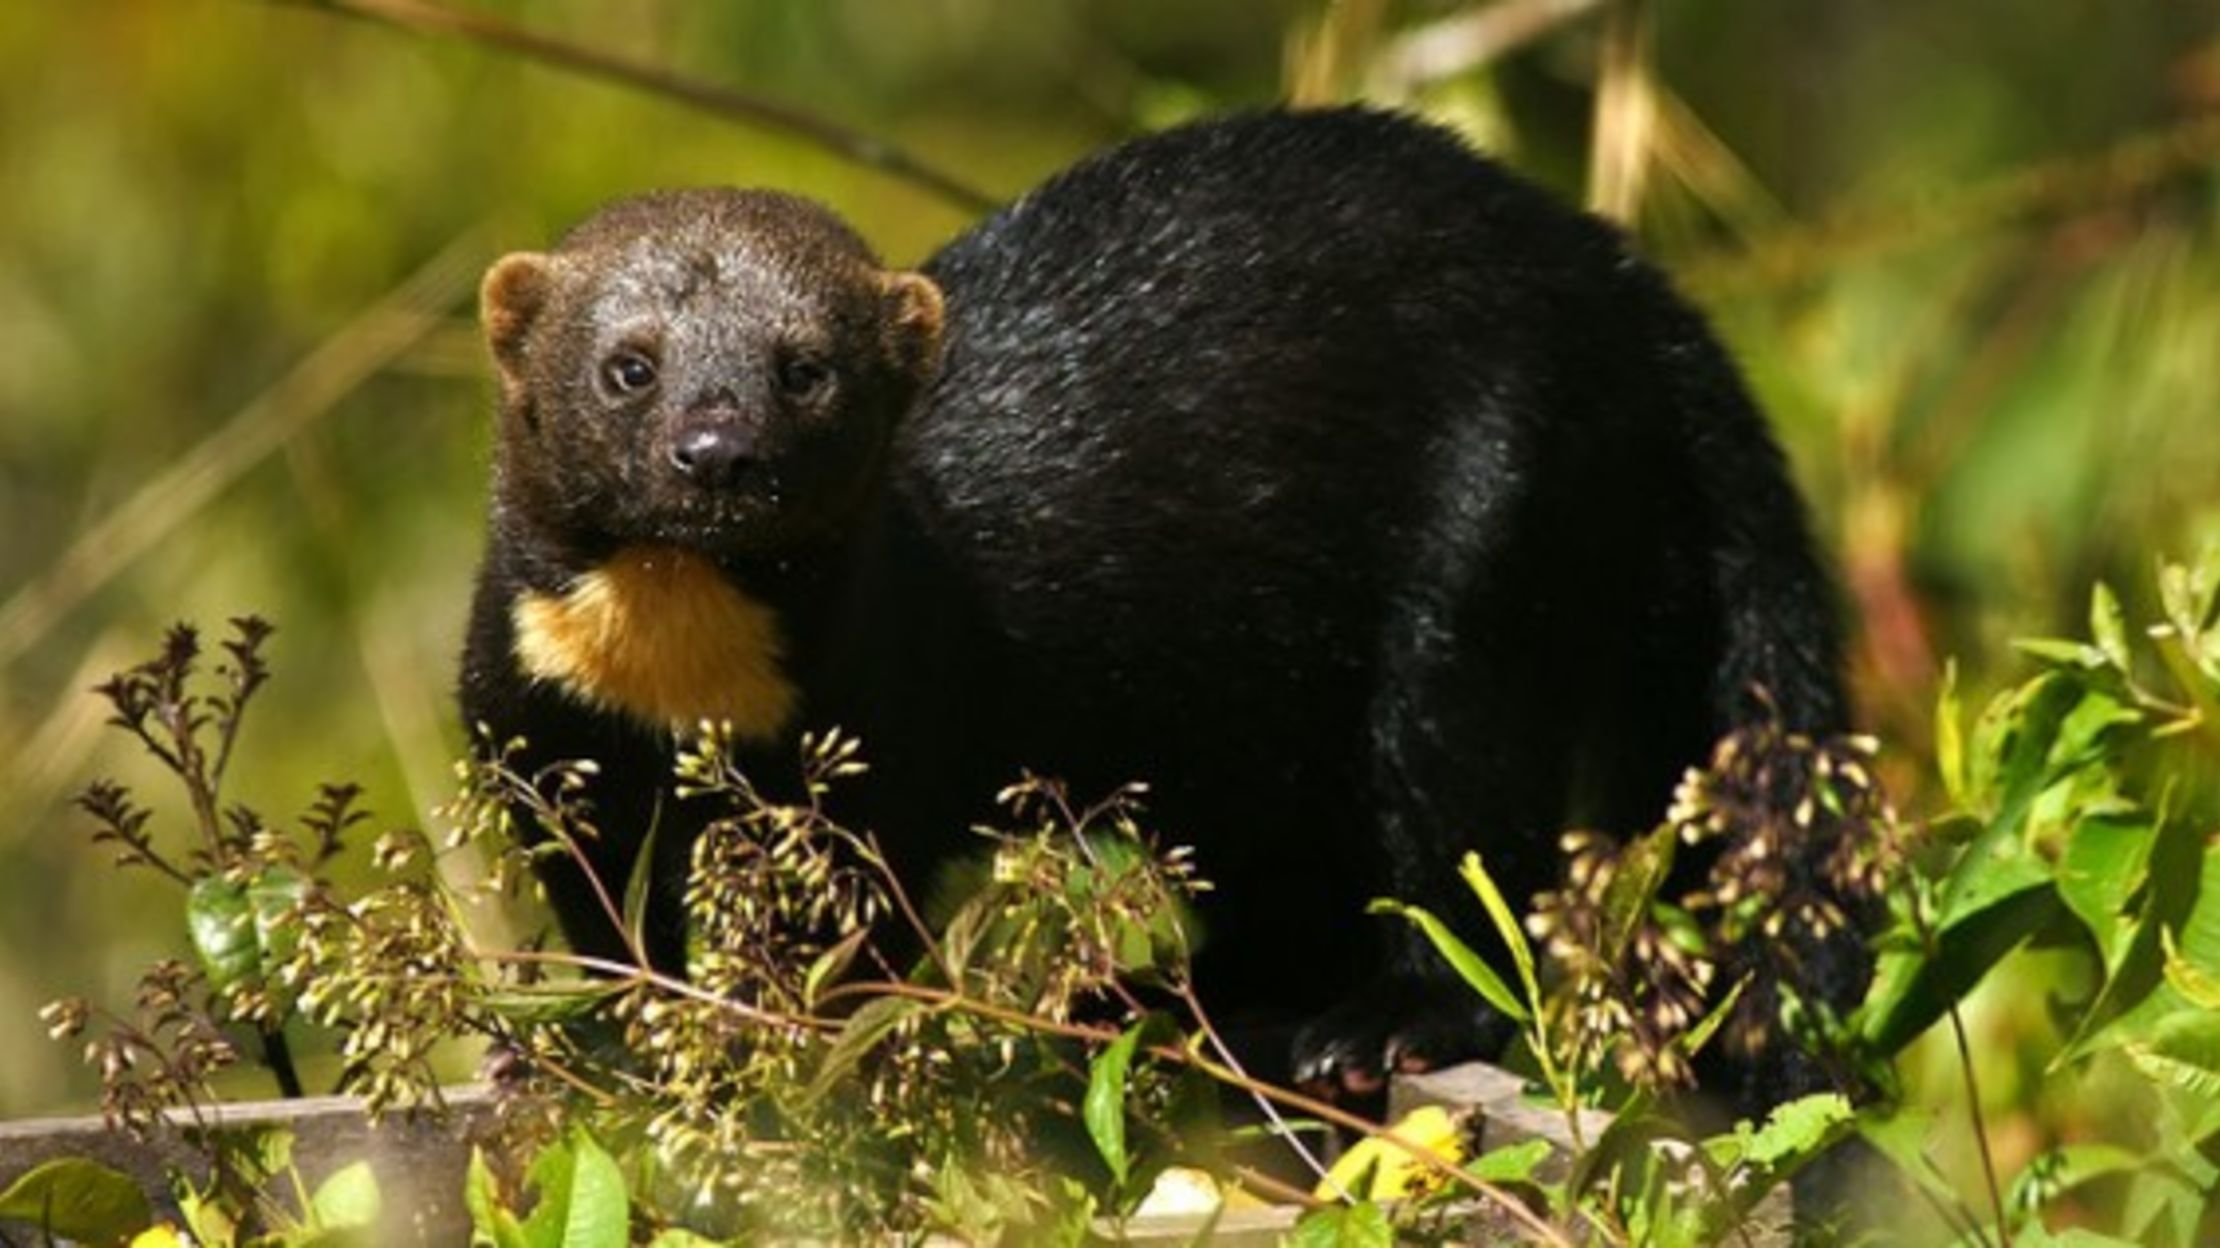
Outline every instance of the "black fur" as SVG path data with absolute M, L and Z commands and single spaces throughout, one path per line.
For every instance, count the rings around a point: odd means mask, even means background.
M 882 491 L 772 542 L 710 533 L 699 544 L 787 621 L 804 725 L 859 731 L 875 770 L 851 805 L 920 878 L 955 849 L 995 788 L 1025 767 L 1068 778 L 1083 795 L 1136 777 L 1150 782 L 1155 826 L 1197 847 L 1212 893 L 1200 971 L 1206 997 L 1228 1016 L 1312 1020 L 1293 1055 L 1304 1076 L 1376 1069 L 1397 1043 L 1424 1059 L 1480 1044 L 1469 996 L 1405 930 L 1361 915 L 1368 898 L 1392 894 L 1454 917 L 1475 913 L 1452 867 L 1477 846 L 1516 897 L 1554 882 L 1557 832 L 1575 824 L 1633 831 L 1658 820 L 1676 776 L 1768 692 L 1792 727 L 1832 731 L 1844 723 L 1832 602 L 1780 457 L 1732 366 L 1696 316 L 1608 225 L 1567 209 L 1430 127 L 1390 114 L 1344 110 L 1232 117 L 1138 140 L 1077 165 L 954 241 L 926 265 L 948 309 L 937 377 L 893 427 Z M 466 714 L 532 742 L 534 756 L 600 758 L 612 879 L 668 776 L 666 739 L 525 682 L 510 656 L 508 604 L 522 586 L 552 589 L 634 534 L 562 530 L 514 478 L 532 473 L 510 428 L 463 678 Z M 698 192 L 618 209 L 644 249 L 685 252 L 711 206 L 761 193 Z M 550 878 L 573 943 L 605 951 L 610 937 L 572 879 Z M 744 342 L 763 324 L 746 299 L 692 305 Z M 871 428 L 906 401 L 892 382 L 849 397 Z M 746 380 L 762 354 L 725 346 L 710 361 Z M 830 280 L 807 265 L 770 285 Z M 533 369 L 572 368 L 548 345 Z

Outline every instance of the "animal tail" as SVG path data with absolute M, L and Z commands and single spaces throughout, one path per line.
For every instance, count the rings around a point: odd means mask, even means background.
M 1762 416 L 1722 349 L 1700 339 L 1698 348 L 1683 350 L 1682 383 L 1694 389 L 1678 409 L 1704 416 L 1687 436 L 1693 476 L 1710 531 L 1710 581 L 1719 612 L 1720 645 L 1710 691 L 1717 721 L 1729 729 L 1778 717 L 1787 730 L 1821 737 L 1847 730 L 1850 715 L 1841 676 L 1842 644 L 1839 602 L 1830 576 L 1816 550 L 1807 512 Z
M 1711 688 L 1715 719 L 1726 731 L 1761 728 L 1775 718 L 1787 733 L 1823 740 L 1849 730 L 1849 709 L 1841 675 L 1842 641 L 1838 600 L 1780 450 L 1724 351 L 1699 338 L 1682 344 L 1680 383 L 1694 388 L 1679 410 L 1700 414 L 1687 437 L 1699 504 L 1706 512 L 1719 641 Z M 1797 835 L 1809 839 L 1786 854 L 1787 891 L 1807 890 L 1833 903 L 1842 919 L 1828 930 L 1787 932 L 1775 948 L 1743 950 L 1756 974 L 1745 1007 L 1771 1018 L 1787 979 L 1806 1000 L 1844 1017 L 1862 997 L 1873 966 L 1863 933 L 1872 917 L 1870 902 L 1828 869 L 1836 835 L 1814 826 Z M 1732 1098 L 1744 1111 L 1831 1086 L 1855 1090 L 1855 1079 L 1832 1061 L 1806 1055 L 1793 1043 L 1776 1037 L 1733 1078 Z M 1791 807 L 1755 816 L 1781 835 L 1798 800 L 1793 783 L 1780 799 Z M 1755 825 L 1735 831 L 1736 838 L 1770 835 Z

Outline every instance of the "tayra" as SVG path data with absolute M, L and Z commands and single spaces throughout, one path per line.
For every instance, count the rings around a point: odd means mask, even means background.
M 1375 895 L 1470 915 L 1453 864 L 1476 846 L 1516 897 L 1553 882 L 1561 828 L 1646 829 L 1660 816 L 1677 775 L 1767 696 L 1792 728 L 1830 730 L 1844 719 L 1831 597 L 1780 456 L 1730 362 L 1697 316 L 1611 227 L 1556 202 L 1429 125 L 1384 112 L 1342 110 L 1234 116 L 1138 139 L 1080 163 L 958 237 L 916 273 L 892 272 L 833 214 L 773 191 L 687 190 L 621 200 L 545 252 L 506 256 L 486 275 L 482 310 L 502 389 L 489 538 L 470 628 L 461 689 L 467 718 L 529 741 L 528 760 L 598 759 L 599 874 L 622 882 L 652 818 L 660 818 L 656 956 L 674 961 L 686 833 L 702 817 L 670 792 L 674 728 L 728 717 L 770 768 L 791 765 L 797 732 L 837 725 L 861 735 L 873 771 L 842 812 L 877 830 L 911 880 L 974 843 L 963 831 L 1021 768 L 1067 778 L 1082 793 L 1145 779 L 1155 826 L 1193 845 L 1211 880 L 1198 978 L 1222 1016 L 1307 1020 L 1281 1073 L 1365 1085 L 1385 1067 L 1456 1056 L 1487 1041 L 1469 994 L 1410 933 L 1362 915 Z M 576 873 L 557 863 L 545 878 L 571 943 L 608 954 L 616 937 Z

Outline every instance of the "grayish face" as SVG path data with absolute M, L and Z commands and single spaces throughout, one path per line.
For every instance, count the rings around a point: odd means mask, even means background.
M 838 530 L 870 496 L 894 425 L 930 370 L 939 301 L 923 279 L 885 273 L 847 228 L 814 204 L 765 192 L 690 191 L 622 201 L 578 228 L 553 254 L 507 258 L 487 276 L 487 330 L 505 379 L 501 474 L 506 500 L 588 552 L 648 541 L 680 545 L 716 556 L 770 553 Z

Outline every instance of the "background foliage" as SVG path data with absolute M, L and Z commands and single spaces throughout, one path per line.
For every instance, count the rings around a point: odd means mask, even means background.
M 67 992 L 122 1000 L 140 965 L 177 947 L 173 902 L 152 881 L 102 872 L 66 799 L 92 773 L 150 779 L 108 733 L 84 687 L 142 651 L 168 620 L 256 612 L 279 622 L 269 687 L 233 790 L 269 808 L 305 807 L 322 777 L 360 777 L 387 818 L 416 819 L 444 794 L 456 746 L 449 678 L 478 539 L 488 392 L 469 309 L 477 269 L 504 248 L 536 246 L 605 197 L 653 185 L 773 183 L 830 201 L 897 263 L 919 259 L 970 215 L 904 180 L 840 162 L 803 143 L 466 44 L 259 0 L 110 0 L 0 6 L 0 551 L 0 1116 L 83 1107 L 91 1077 L 40 1032 L 36 1005 Z M 1657 7 L 1648 94 L 1605 96 L 1601 127 L 1650 153 L 1633 216 L 1645 243 L 1712 312 L 1776 418 L 1859 620 L 1859 702 L 1912 785 L 1943 660 L 1956 656 L 1969 702 L 2011 677 L 2008 637 L 2081 631 L 2090 580 L 2101 576 L 2148 609 L 2154 556 L 2220 538 L 2220 2 L 1833 0 L 1792 6 L 1681 0 Z M 1360 95 L 1422 107 L 1572 199 L 1610 191 L 1613 174 L 1591 179 L 1604 27 L 1592 4 L 1125 0 L 511 1 L 480 8 L 596 49 L 766 95 L 897 143 L 999 197 L 1124 134 L 1223 106 Z M 2048 996 L 2077 987 L 2070 958 L 2026 953 L 1975 999 L 1970 1018 L 1991 1137 L 2010 1162 L 2102 1124 L 2032 1056 L 2056 1041 Z M 1535 38 L 1473 65 L 1434 55 L 1496 9 L 1561 15 Z M 1947 1105 L 1960 1086 L 1938 1046 L 1929 1100 Z

